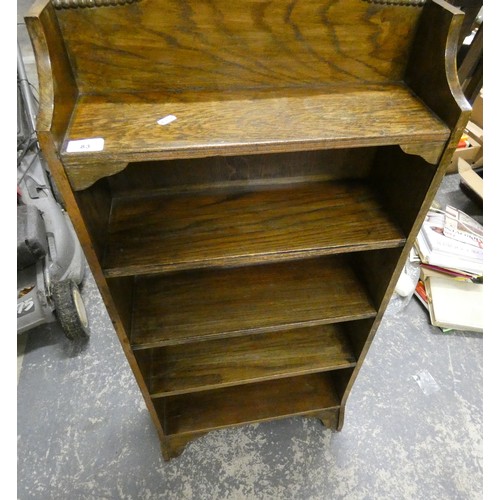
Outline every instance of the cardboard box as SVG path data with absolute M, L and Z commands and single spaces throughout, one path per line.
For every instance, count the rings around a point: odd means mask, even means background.
M 466 133 L 468 135 L 470 146 L 463 148 L 458 148 L 455 152 L 453 156 L 449 166 L 447 170 L 447 174 L 456 173 L 458 172 L 458 161 L 460 158 L 466 161 L 472 165 L 478 160 L 482 157 L 482 144 L 476 141 L 471 135 Z
M 465 130 L 466 134 L 477 142 L 483 145 L 483 129 L 479 126 L 471 121 L 469 121 Z
M 458 167 L 461 180 L 469 190 L 470 189 L 474 195 L 475 194 L 479 200 L 483 201 L 483 181 L 482 177 L 473 170 L 471 165 L 464 160 L 459 159 L 458 163 Z
M 473 104 L 472 114 L 470 120 L 481 128 L 483 128 L 483 90 L 481 90 L 475 100 Z

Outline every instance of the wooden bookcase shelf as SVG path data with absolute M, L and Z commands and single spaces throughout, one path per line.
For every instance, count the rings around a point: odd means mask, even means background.
M 405 236 L 382 206 L 375 193 L 365 182 L 304 183 L 298 186 L 257 187 L 208 193 L 119 198 L 112 203 L 106 248 L 103 258 L 104 274 L 109 277 L 145 274 L 206 267 L 242 265 L 389 247 L 404 246 Z M 145 246 L 151 250 L 145 254 Z
M 262 335 L 253 335 L 151 349 L 140 351 L 136 355 L 152 398 L 207 390 L 317 372 L 348 368 L 353 368 L 356 364 L 356 358 L 347 335 L 339 325 L 328 324 L 314 327 L 280 331 Z
M 335 385 L 330 373 L 320 373 L 285 379 L 281 379 L 235 387 L 206 391 L 194 394 L 175 396 L 154 401 L 167 435 L 179 435 L 203 432 L 232 426 L 300 415 L 313 415 L 339 409 L 340 400 L 336 393 Z
M 82 161 L 127 161 L 170 158 L 188 158 L 221 154 L 240 154 L 324 148 L 446 141 L 450 132 L 449 128 L 430 111 L 414 93 L 403 84 L 389 84 L 338 85 L 327 87 L 300 89 L 275 88 L 262 90 L 221 92 L 217 91 L 175 94 L 155 93 L 125 93 L 81 96 L 75 106 L 62 149 L 65 164 L 78 166 Z M 67 142 L 91 137 L 106 137 L 106 149 L 100 152 L 82 153 L 66 152 Z M 175 116 L 176 120 L 162 127 L 157 121 L 170 115 Z
M 354 367 L 357 362 L 347 334 L 338 324 L 330 324 L 320 326 L 274 332 L 264 335 L 255 334 L 231 338 L 224 338 L 212 341 L 185 344 L 139 351 L 136 355 L 152 398 L 213 389 L 317 372 Z
M 218 0 L 208 10 L 203 2 L 162 0 L 113 0 L 104 6 L 91 1 L 37 0 L 26 20 L 35 51 L 40 81 L 38 140 L 76 230 L 126 356 L 156 427 L 165 460 L 180 454 L 188 442 L 214 429 L 295 416 L 315 417 L 334 430 L 342 429 L 347 398 L 382 318 L 408 254 L 471 112 L 460 88 L 453 61 L 463 13 L 442 0 L 383 2 L 374 0 L 225 2 Z
M 130 341 L 134 350 L 253 333 L 260 333 L 372 317 L 376 316 L 376 310 L 363 286 L 344 258 L 336 256 L 318 259 L 224 269 L 208 270 L 169 274 L 137 279 L 133 290 L 132 321 Z

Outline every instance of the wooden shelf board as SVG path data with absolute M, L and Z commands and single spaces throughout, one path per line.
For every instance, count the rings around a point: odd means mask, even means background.
M 223 339 L 199 343 L 136 351 L 141 372 L 145 374 L 149 390 L 153 398 L 212 389 L 285 377 L 351 367 L 355 366 L 356 360 L 348 339 L 340 325 L 322 325 L 322 326 Z
M 303 185 L 242 192 L 216 192 L 210 194 L 163 196 L 118 199 L 114 201 L 108 233 L 108 242 L 103 264 L 106 276 L 111 277 L 220 266 L 229 266 L 271 262 L 354 251 L 403 246 L 405 237 L 383 209 L 375 193 L 362 181 L 320 182 Z
M 173 436 L 192 433 L 205 432 L 226 427 L 289 417 L 296 415 L 307 415 L 338 408 L 340 403 L 334 388 L 330 373 L 320 373 L 285 379 L 281 379 L 216 390 L 169 397 L 155 401 L 155 406 L 163 423 L 167 436 Z
M 219 92 L 201 90 L 178 93 L 117 92 L 108 94 L 82 94 L 77 101 L 61 152 L 63 160 L 69 170 L 87 162 L 103 161 L 102 170 L 106 170 L 105 160 L 130 162 L 136 160 L 179 158 L 302 150 L 368 146 L 446 140 L 450 131 L 404 84 L 396 83 L 379 84 L 340 84 L 315 88 L 276 88 Z M 98 138 L 104 139 L 103 151 L 67 153 L 68 141 Z M 177 118 L 167 125 L 157 124 L 158 120 L 171 115 Z
M 376 312 L 363 287 L 354 274 L 344 256 L 335 256 L 273 264 L 229 269 L 201 270 L 136 279 L 131 342 L 134 349 L 140 349 L 222 338 L 250 333 L 258 333 L 325 324 L 375 316 Z

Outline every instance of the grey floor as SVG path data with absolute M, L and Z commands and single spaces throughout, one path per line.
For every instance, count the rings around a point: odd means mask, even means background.
M 483 397 L 483 334 L 460 332 L 444 333 L 430 325 L 427 314 L 415 298 L 403 309 L 392 308 L 385 316 L 349 399 L 344 429 L 339 433 L 331 432 L 315 420 L 297 418 L 216 431 L 191 443 L 180 457 L 164 463 L 156 434 L 92 277 L 88 272 L 82 289 L 90 320 L 91 338 L 85 350 L 73 349 L 56 324 L 41 327 L 21 337 L 18 342 L 17 431 L 18 435 L 17 498 L 21 500 L 36 499 L 164 499 L 392 499 L 431 500 L 483 498 Z M 481 209 L 459 191 L 457 175 L 444 178 L 437 200 L 463 208 L 468 214 L 481 217 Z M 18 34 L 30 75 L 32 55 L 21 17 L 29 2 L 18 3 Z

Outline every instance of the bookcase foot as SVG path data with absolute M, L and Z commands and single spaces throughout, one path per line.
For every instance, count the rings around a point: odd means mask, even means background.
M 167 437 L 162 443 L 161 447 L 162 455 L 165 461 L 175 458 L 181 455 L 188 444 L 192 441 L 202 436 L 207 433 L 197 433 L 183 436 L 177 436 Z
M 320 415 L 318 417 L 324 426 L 332 430 L 337 430 L 338 420 L 339 414 L 339 410 L 332 410 Z

